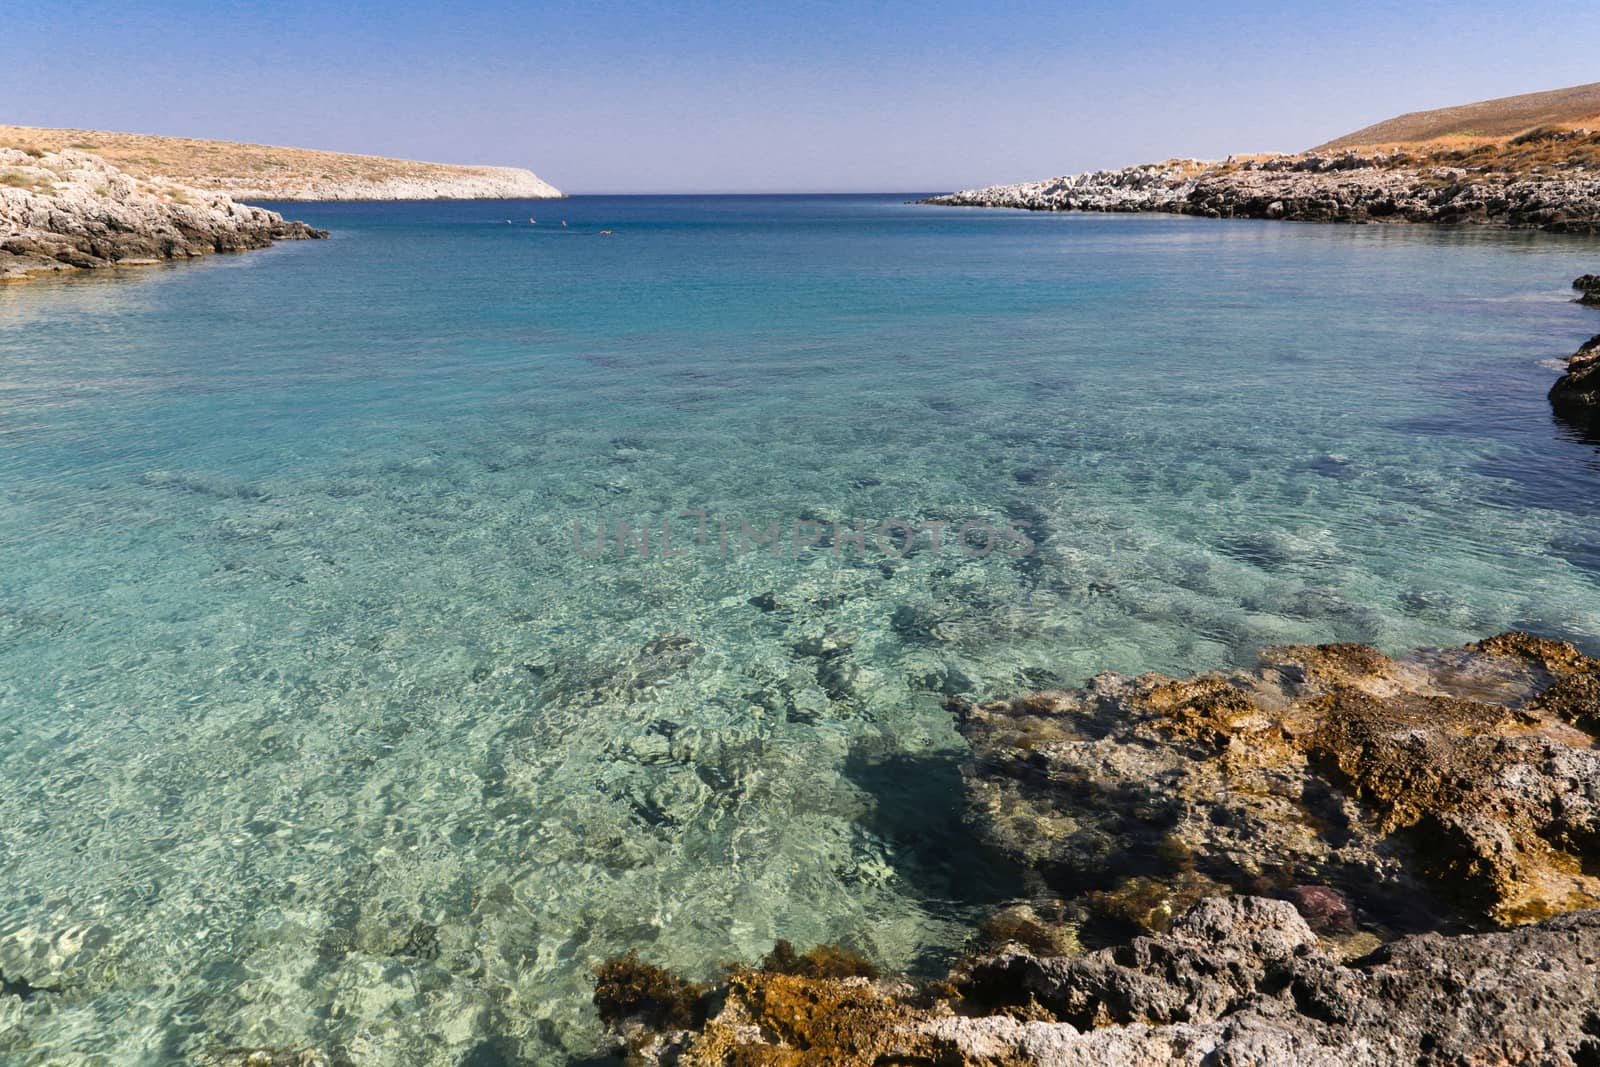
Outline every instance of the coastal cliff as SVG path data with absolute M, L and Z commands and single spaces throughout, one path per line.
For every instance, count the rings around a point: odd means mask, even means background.
M 524 168 L 454 165 L 305 149 L 102 131 L 0 126 L 0 144 L 57 152 L 75 150 L 95 153 L 131 177 L 153 183 L 179 185 L 238 200 L 541 199 L 563 197 L 563 193 Z
M 179 185 L 154 183 L 129 176 L 98 157 L 79 151 L 54 152 L 0 148 L 0 282 L 48 272 L 148 264 L 206 254 L 262 248 L 276 241 L 327 237 L 326 233 L 258 207 L 237 203 L 224 196 Z
M 1535 132 L 1506 147 L 1450 148 L 1272 156 L 1212 162 L 1181 160 L 1059 177 L 1043 181 L 964 191 L 919 201 L 943 206 L 1000 207 L 1042 211 L 1159 212 L 1215 218 L 1251 218 L 1317 222 L 1470 224 L 1585 234 L 1600 233 L 1600 134 L 1581 130 Z
M 974 752 L 965 774 L 968 825 L 1025 872 L 1024 897 L 997 911 L 944 979 L 881 978 L 868 962 L 838 948 L 799 954 L 781 942 L 761 965 L 736 967 L 712 985 L 686 981 L 631 955 L 599 968 L 595 1004 L 635 1062 L 654 1064 L 1020 1064 L 1080 1065 L 1253 1063 L 1257 1065 L 1527 1062 L 1578 1065 L 1600 1054 L 1600 663 L 1569 645 L 1513 632 L 1463 647 L 1392 658 L 1360 644 L 1269 648 L 1257 670 L 1181 678 L 1100 676 L 1079 690 L 1040 692 L 1003 702 L 951 705 Z

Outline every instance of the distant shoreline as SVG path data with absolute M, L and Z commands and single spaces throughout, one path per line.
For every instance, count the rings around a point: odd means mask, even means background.
M 69 150 L 93 153 L 135 179 L 180 186 L 236 200 L 311 201 L 445 199 L 554 199 L 566 195 L 527 169 L 505 166 L 446 164 L 309 149 L 116 132 L 0 125 L 0 145 L 58 153 Z
M 1589 235 L 1600 234 L 1600 175 L 1588 168 L 1589 161 L 1600 159 L 1600 133 L 1552 133 L 1498 150 L 1348 151 L 1330 155 L 1275 156 L 1214 162 L 1178 160 L 958 192 L 917 201 L 938 206 L 995 207 L 1027 210 L 1181 214 L 1205 217 L 1353 223 L 1427 223 L 1481 226 Z

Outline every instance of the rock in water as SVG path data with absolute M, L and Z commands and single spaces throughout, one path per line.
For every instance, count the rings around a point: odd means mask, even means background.
M 974 756 L 967 775 L 970 817 L 981 835 L 1033 870 L 1038 890 L 1084 901 L 1111 928 L 1157 930 L 1209 884 L 1290 897 L 1294 886 L 1331 886 L 1388 930 L 1425 929 L 1455 922 L 1511 924 L 1600 904 L 1600 749 L 1600 663 L 1561 643 L 1511 633 L 1463 648 L 1392 659 L 1364 645 L 1269 648 L 1259 670 L 1183 678 L 1099 676 L 1081 690 L 1049 692 L 978 706 L 955 703 Z
M 1131 1064 L 1251 1064 L 1257 1067 L 1498 1063 L 1575 1065 L 1600 1063 L 1600 761 L 1600 663 L 1567 644 L 1511 632 L 1455 650 L 1425 650 L 1394 660 L 1367 646 L 1346 644 L 1268 649 L 1259 670 L 1183 678 L 1101 676 L 1085 687 L 976 706 L 953 701 L 975 754 L 967 778 L 971 826 L 1035 871 L 1037 900 L 1005 908 L 983 930 L 984 949 L 935 982 L 877 978 L 870 967 L 795 967 L 793 951 L 774 951 L 763 966 L 737 968 L 708 990 L 646 967 L 649 991 L 641 1000 L 636 958 L 601 970 L 596 1001 L 625 1035 L 634 1060 L 645 1064 L 1116 1066 Z M 1085 913 L 1118 922 L 1124 933 L 1085 955 L 1078 938 Z M 1459 931 L 1411 933 L 1374 948 L 1385 918 Z M 1515 929 L 1460 933 L 1498 923 Z
M 1600 334 L 1584 344 L 1568 361 L 1566 373 L 1555 383 L 1549 395 L 1550 401 L 1557 414 L 1579 424 L 1592 425 L 1600 421 Z
M 217 252 L 263 248 L 276 240 L 318 238 L 328 235 L 273 212 L 182 186 L 154 183 L 131 178 L 96 156 L 77 151 L 41 152 L 0 148 L 0 281 L 41 272 L 150 263 Z
M 1586 305 L 1600 306 L 1600 275 L 1586 274 L 1575 280 L 1572 287 L 1581 293 L 1579 302 Z
M 803 976 L 762 967 L 736 969 L 721 987 L 695 1001 L 712 1009 L 708 1018 L 678 1018 L 664 1028 L 639 1027 L 636 1011 L 627 1030 L 633 1061 L 647 1064 L 854 1065 L 1044 1065 L 1048 1067 L 1124 1067 L 1129 1064 L 1353 1067 L 1423 1063 L 1592 1064 L 1600 1046 L 1600 912 L 1582 911 L 1509 932 L 1452 937 L 1430 934 L 1404 938 L 1360 959 L 1343 963 L 1329 954 L 1290 903 L 1255 897 L 1217 897 L 1193 905 L 1167 932 L 1076 958 L 1012 952 L 966 960 L 943 982 L 923 984 L 858 977 Z M 603 1006 L 634 994 L 625 969 L 602 968 L 595 1001 Z M 686 983 L 671 979 L 657 983 L 674 991 Z

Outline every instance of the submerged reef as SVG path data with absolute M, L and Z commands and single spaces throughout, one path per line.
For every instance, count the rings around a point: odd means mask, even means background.
M 847 954 L 780 947 L 759 967 L 733 968 L 719 982 L 696 986 L 631 957 L 600 969 L 595 1001 L 636 1062 L 769 1064 L 982 1063 L 1002 1064 L 1531 1062 L 1600 1063 L 1600 664 L 1571 645 L 1513 632 L 1453 650 L 1423 650 L 1397 659 L 1355 644 L 1269 648 L 1257 669 L 1179 678 L 1102 675 L 1083 687 L 976 705 L 950 701 L 973 751 L 964 780 L 970 828 L 1027 870 L 1027 897 L 995 914 L 944 979 L 923 982 L 838 964 Z

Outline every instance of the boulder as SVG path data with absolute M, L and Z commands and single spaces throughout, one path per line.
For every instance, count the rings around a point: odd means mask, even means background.
M 1568 361 L 1567 370 L 1551 389 L 1549 399 L 1557 414 L 1571 421 L 1587 426 L 1600 425 L 1600 334 L 1584 344 Z
M 1579 302 L 1586 305 L 1600 306 L 1600 275 L 1592 274 L 1586 274 L 1575 280 L 1572 287 L 1580 292 Z

